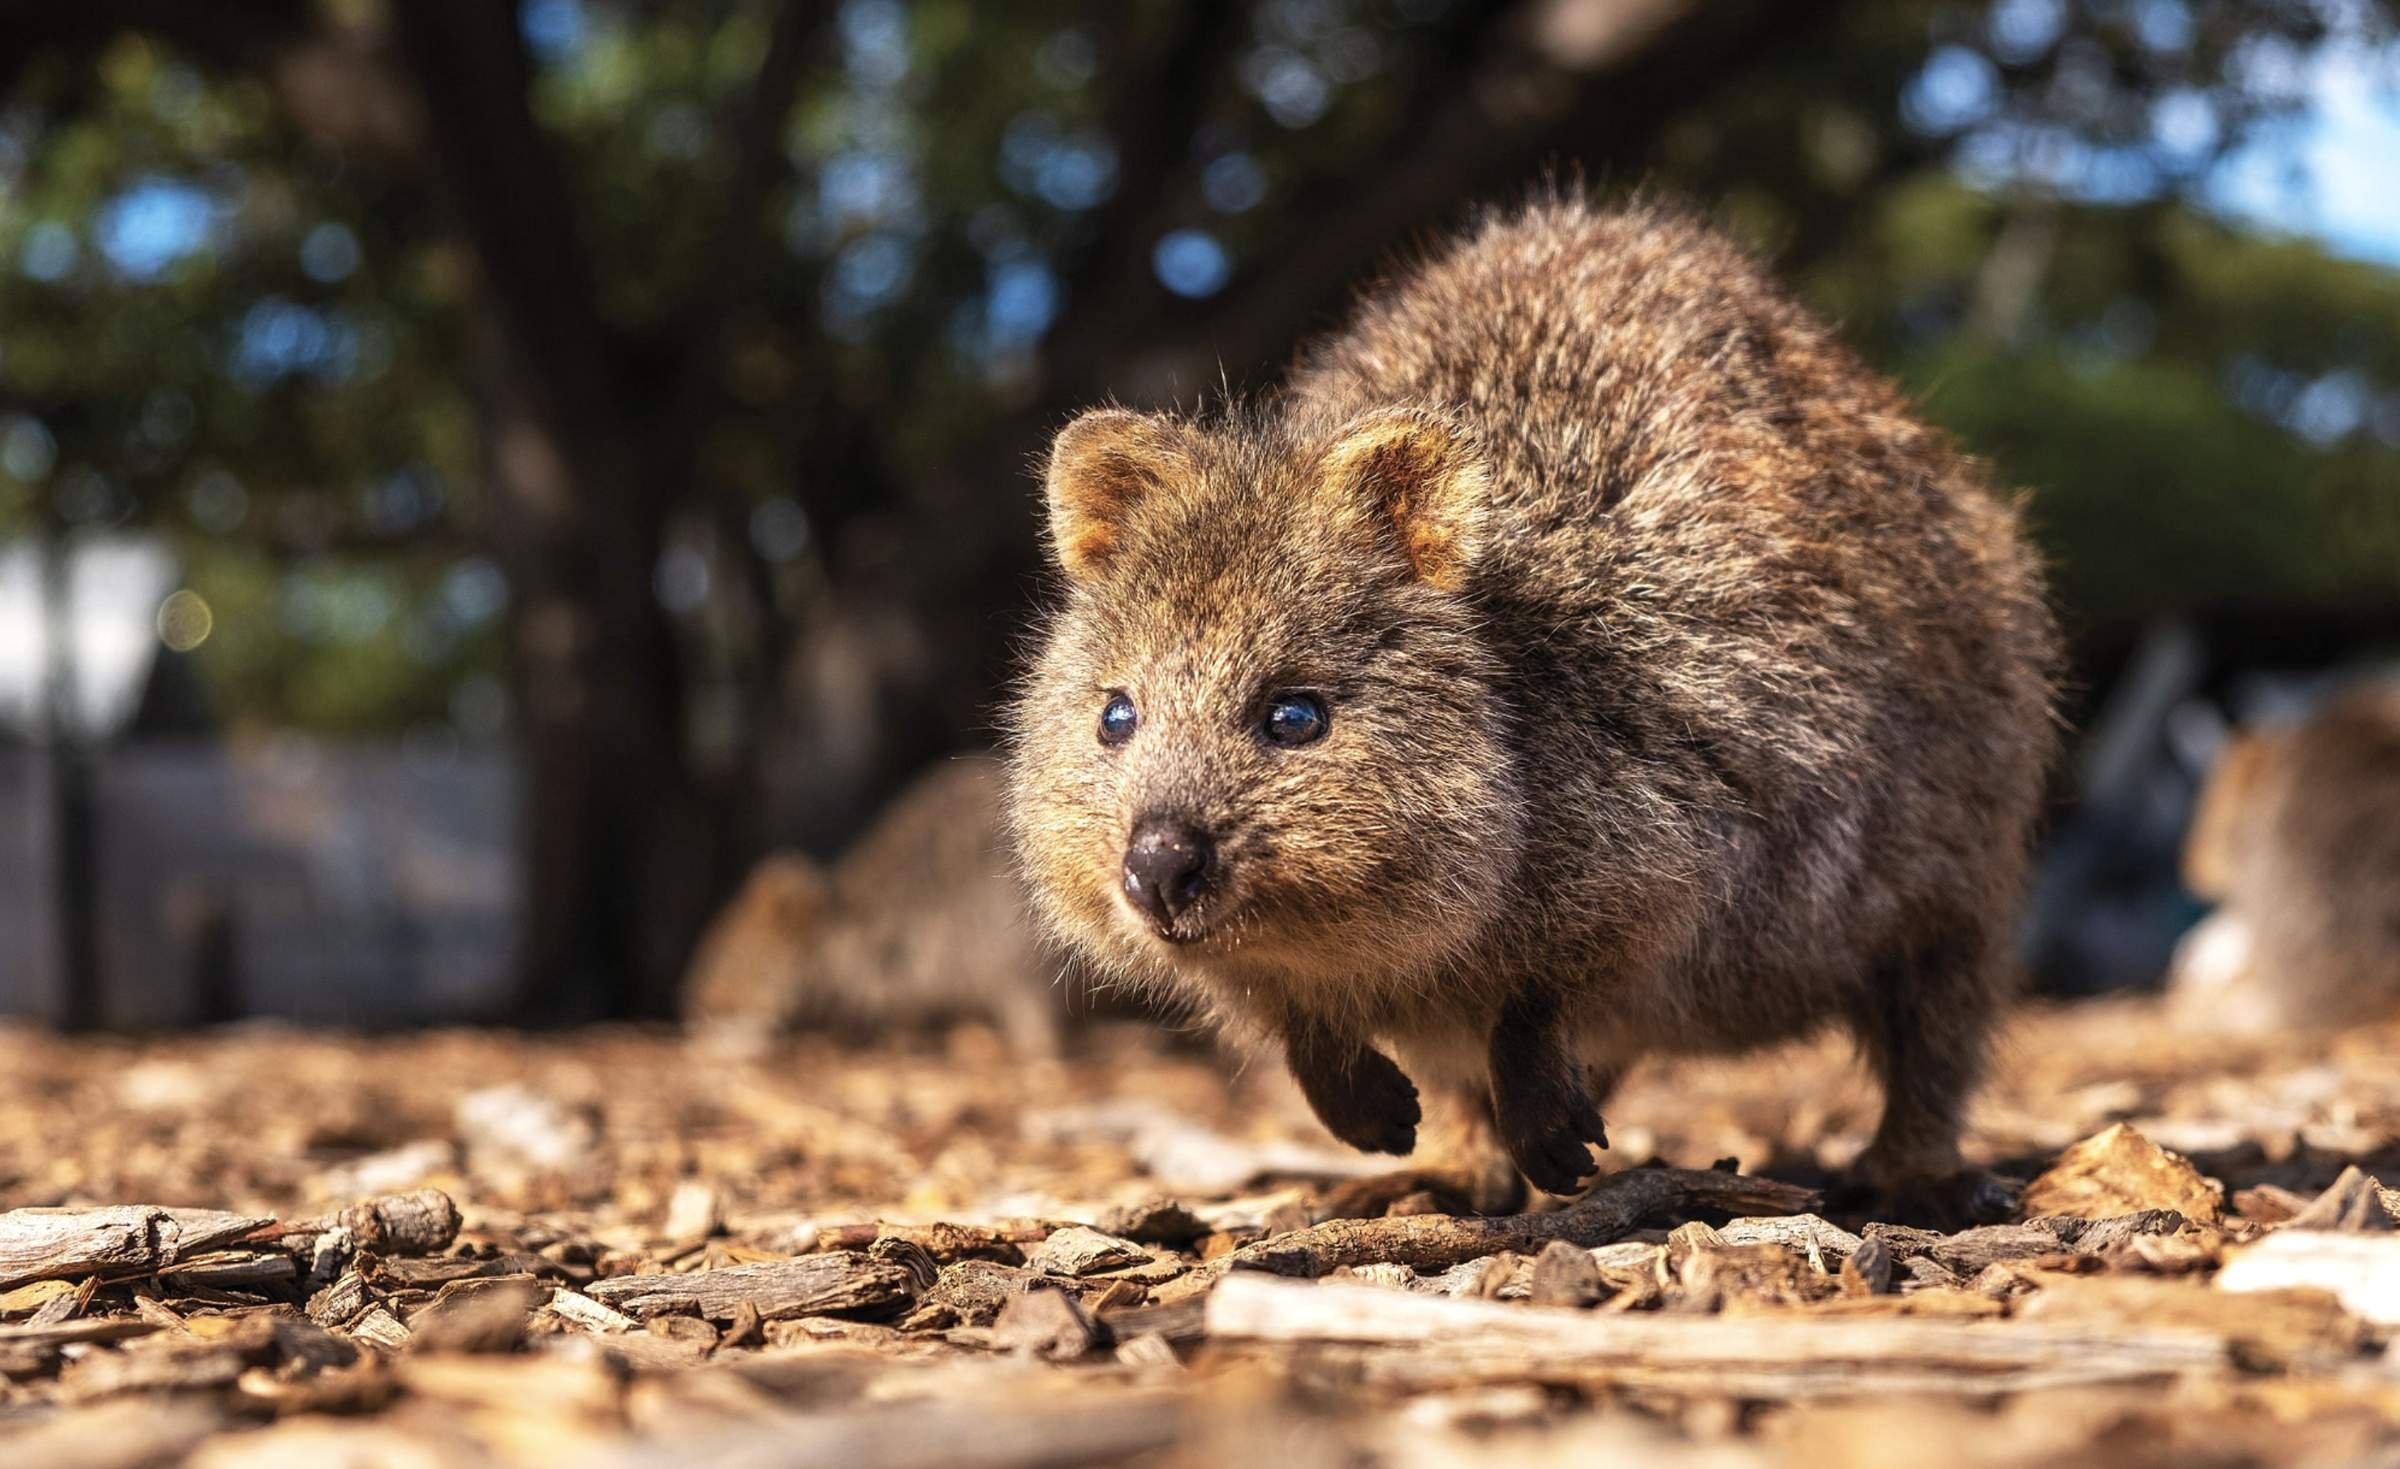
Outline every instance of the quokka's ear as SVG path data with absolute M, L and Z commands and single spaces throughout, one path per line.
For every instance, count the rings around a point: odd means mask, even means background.
M 1188 429 L 1173 420 L 1117 409 L 1089 410 L 1062 429 L 1053 441 L 1044 475 L 1052 549 L 1063 571 L 1080 581 L 1103 570 L 1118 547 L 1125 519 L 1138 502 L 1192 463 Z
M 1491 475 L 1480 450 L 1463 431 L 1436 413 L 1413 409 L 1389 409 L 1362 414 L 1344 426 L 1321 457 L 1318 473 L 1322 491 L 1364 506 L 1389 524 L 1414 575 L 1426 584 L 1451 592 L 1462 588 L 1482 544 Z

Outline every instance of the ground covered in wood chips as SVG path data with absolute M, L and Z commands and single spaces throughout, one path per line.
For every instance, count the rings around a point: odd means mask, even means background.
M 1941 1236 L 1844 1214 L 1814 1196 L 1865 1142 L 1875 1099 L 1839 1046 L 1640 1071 L 1609 1106 L 1613 1171 L 1582 1205 L 1513 1219 L 1312 1223 L 1324 1192 L 1375 1164 L 1331 1145 L 1281 1078 L 1133 1028 L 1101 1031 L 1066 1061 L 1017 1062 L 986 1032 L 871 1053 L 809 1040 L 738 1062 L 638 1031 L 352 1038 L 263 1028 L 138 1042 L 0 1035 L 0 1458 L 13 1469 L 55 1465 L 885 1465 L 1642 1463 L 1664 1465 L 2400 1464 L 2400 1233 L 2377 1175 L 2400 1180 L 2400 1031 L 2240 1044 L 2177 1035 L 2141 1003 L 2024 1014 L 1975 1120 L 1975 1157 L 2026 1183 L 2019 1222 Z

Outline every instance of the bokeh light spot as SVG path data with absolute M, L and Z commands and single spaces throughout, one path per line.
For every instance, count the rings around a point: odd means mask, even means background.
M 214 614 L 208 602 L 196 592 L 186 588 L 175 591 L 162 600 L 157 611 L 156 622 L 160 641 L 170 650 L 177 653 L 191 652 L 205 642 L 213 630 Z
M 1153 253 L 1154 270 L 1161 283 L 1178 295 L 1194 298 L 1210 296 L 1223 289 L 1231 274 L 1231 263 L 1224 246 L 1213 236 L 1197 229 L 1179 229 L 1161 237 Z

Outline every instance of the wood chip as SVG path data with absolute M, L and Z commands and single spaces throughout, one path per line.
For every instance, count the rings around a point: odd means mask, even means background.
M 284 1218 L 241 1235 L 0 1289 L 0 1460 L 10 1469 L 392 1465 L 394 1469 L 583 1462 L 638 1469 L 823 1461 L 854 1469 L 1033 1469 L 1073 1462 L 1338 1464 L 1653 1463 L 1664 1469 L 1891 1469 L 1949 1445 L 1985 1469 L 2056 1463 L 2380 1464 L 2400 1445 L 2390 1325 L 2376 1323 L 2390 1190 L 2339 1165 L 2400 1150 L 2400 1023 L 2323 1039 L 2177 1040 L 2138 1003 L 2031 1010 L 1977 1102 L 1973 1155 L 2111 1176 L 2065 1211 L 1953 1234 L 1807 1213 L 1804 1192 L 1641 1167 L 1555 1213 L 1487 1221 L 1424 1216 L 1316 1227 L 1328 1171 L 1210 1192 L 1144 1175 L 1134 1129 L 1047 1136 L 1023 1124 L 1030 1108 L 1181 1118 L 1260 1158 L 1320 1134 L 1288 1082 L 1128 1030 L 1028 1068 L 953 1049 L 793 1040 L 770 1064 L 693 1063 L 669 1038 L 630 1030 L 353 1037 L 278 1031 L 84 1040 L 0 1027 L 0 1163 L 25 1201 L 174 1199 Z M 1658 1058 L 1620 1088 L 1621 1150 L 1639 1158 L 1769 1157 L 1812 1176 L 1845 1166 L 1873 1112 L 1873 1088 L 1831 1041 L 1771 1062 Z M 458 1096 L 516 1086 L 590 1129 L 576 1166 L 553 1173 L 480 1144 L 418 1150 L 447 1169 L 438 1192 L 363 1187 L 355 1161 L 440 1132 Z M 2221 1181 L 2240 1209 L 2196 1218 L 2071 1146 L 2126 1117 Z M 183 1404 L 211 1412 L 206 1444 L 128 1435 L 133 1416 Z M 1026 1267 L 1027 1252 L 1089 1244 L 1088 1231 L 1129 1262 L 1063 1275 Z M 89 1443 L 52 1436 L 48 1461 L 22 1451 L 49 1424 L 95 1424 Z M 1320 1273 L 1321 1287 L 1230 1265 L 1234 1255 Z M 830 1314 L 766 1319 L 778 1293 Z
M 707 1183 L 697 1180 L 684 1180 L 677 1185 L 670 1199 L 661 1232 L 665 1239 L 678 1242 L 702 1240 L 717 1233 L 722 1226 L 722 1201 L 718 1191 Z
M 944 1267 L 934 1285 L 925 1291 L 904 1324 L 911 1329 L 926 1330 L 989 1325 L 1012 1298 L 1050 1278 L 1028 1268 L 1004 1265 L 990 1261 L 969 1259 Z
M 165 1331 L 189 1335 L 188 1328 L 183 1317 L 154 1296 L 146 1294 L 137 1294 L 134 1301 L 137 1316 Z
M 2313 1288 L 2333 1293 L 2347 1309 L 2365 1320 L 2387 1326 L 2400 1326 L 2400 1232 L 2344 1233 L 2284 1229 L 2232 1253 L 2214 1281 L 2221 1291 L 2242 1292 Z
M 2198 1222 L 2216 1224 L 2223 1215 L 2223 1187 L 2202 1175 L 2186 1158 L 2158 1146 L 2126 1123 L 2117 1123 L 2066 1150 L 2052 1167 L 2026 1187 L 2020 1205 L 2027 1215 L 2070 1215 L 2094 1220 L 2154 1209 L 2172 1210 Z
M 1557 1238 L 1545 1244 L 1534 1260 L 1528 1296 L 1533 1304 L 1549 1306 L 1586 1307 L 1597 1303 L 1606 1294 L 1599 1269 L 1588 1249 Z
M 586 1163 L 598 1145 L 598 1130 L 589 1116 L 525 1085 L 508 1084 L 480 1089 L 461 1097 L 453 1110 L 453 1125 L 471 1155 L 502 1165 L 564 1174 Z
M 1811 1253 L 1831 1271 L 1863 1245 L 1861 1238 L 1810 1212 L 1790 1216 L 1734 1219 L 1716 1231 L 1723 1242 L 1735 1245 L 1773 1243 Z
M 462 1220 L 454 1202 L 439 1189 L 424 1189 L 376 1198 L 344 1211 L 340 1217 L 361 1247 L 396 1256 L 433 1255 L 449 1247 L 458 1234 Z
M 300 1268 L 289 1255 L 251 1252 L 220 1252 L 188 1261 L 159 1277 L 172 1290 L 212 1289 L 238 1291 L 254 1291 L 287 1284 L 297 1278 Z
M 1100 1330 L 1091 1316 L 1066 1292 L 1046 1286 L 1028 1290 L 1008 1300 L 992 1328 L 992 1344 L 1002 1349 L 1026 1352 L 1055 1360 L 1070 1360 L 1088 1354 L 1099 1342 Z
M 1133 1265 L 1146 1264 L 1152 1259 L 1148 1251 L 1138 1244 L 1084 1226 L 1070 1225 L 1060 1228 L 1026 1254 L 1027 1266 L 1048 1274 L 1080 1277 Z
M 2035 1221 L 2037 1225 L 2051 1230 L 2076 1252 L 2088 1255 L 2101 1255 L 2119 1251 L 2144 1239 L 2174 1235 L 2183 1230 L 2187 1222 L 2179 1212 L 2163 1210 L 2152 1210 L 2095 1221 L 2075 1220 L 2061 1216 Z
M 634 1319 L 580 1293 L 564 1289 L 555 1289 L 550 1296 L 549 1306 L 559 1317 L 587 1330 L 608 1333 L 621 1332 L 635 1329 L 639 1324 Z
M 2282 1223 L 2298 1215 L 2312 1201 L 2277 1185 L 2263 1184 L 2236 1191 L 2232 1198 L 2233 1211 L 2242 1218 L 2255 1223 L 2268 1224 Z
M 78 1289 L 74 1281 L 62 1279 L 45 1279 L 31 1282 L 0 1294 L 0 1320 L 17 1319 L 32 1315 L 60 1296 L 73 1297 Z
M 410 1351 L 459 1352 L 502 1352 L 513 1350 L 522 1340 L 531 1312 L 549 1301 L 554 1292 L 529 1274 L 458 1281 L 444 1287 L 431 1303 L 409 1317 Z
M 893 1308 L 913 1300 L 920 1288 L 914 1272 L 905 1265 L 878 1260 L 857 1251 L 802 1256 L 789 1261 L 683 1274 L 644 1274 L 593 1281 L 584 1292 L 593 1299 L 640 1320 L 664 1312 L 696 1314 L 724 1321 L 743 1302 L 754 1306 L 763 1320 Z
M 726 1324 L 721 1345 L 731 1347 L 757 1344 L 764 1340 L 763 1319 L 755 1306 L 747 1302 L 738 1303 Z
M 69 1365 L 62 1374 L 61 1385 L 72 1400 L 86 1400 L 126 1392 L 188 1391 L 230 1387 L 259 1356 L 257 1348 L 245 1343 L 222 1343 L 160 1337 L 157 1345 L 89 1355 Z
M 0 1325 L 0 1345 L 29 1346 L 58 1346 L 76 1343 L 115 1342 L 148 1335 L 160 1329 L 156 1323 L 133 1318 L 118 1317 L 53 1324 Z
M 28 1318 L 27 1324 L 34 1326 L 50 1326 L 67 1322 L 82 1314 L 92 1294 L 97 1277 L 91 1277 L 43 1302 Z
M 8 1424 L 6 1452 L 11 1469 L 142 1469 L 176 1462 L 227 1423 L 224 1411 L 213 1402 L 193 1397 L 119 1400 L 18 1417 Z
M 2366 1325 L 2331 1295 L 2316 1289 L 2249 1290 L 2234 1294 L 2193 1289 L 2183 1283 L 2154 1277 L 2123 1275 L 2066 1276 L 2032 1271 L 2033 1288 L 2016 1306 L 2014 1316 L 2027 1321 L 2119 1324 L 2136 1321 L 2161 1327 L 2200 1329 L 2226 1338 L 2245 1366 L 2255 1371 L 2295 1369 L 2339 1370 L 2357 1360 L 2369 1340 Z
M 1114 1208 L 1095 1221 L 1102 1232 L 1136 1242 L 1178 1249 L 1188 1248 L 1210 1231 L 1210 1226 L 1181 1202 L 1170 1199 L 1154 1199 L 1136 1205 Z
M 720 1341 L 719 1330 L 708 1321 L 692 1316 L 658 1315 L 645 1322 L 643 1334 L 654 1344 L 664 1344 L 668 1350 L 644 1357 L 643 1365 L 653 1367 L 665 1364 L 689 1365 L 704 1359 L 714 1352 Z M 610 1343 L 612 1351 L 638 1346 L 641 1338 L 630 1337 Z M 747 1318 L 753 1330 L 758 1327 L 758 1316 L 752 1310 Z
M 351 1339 L 387 1351 L 403 1350 L 410 1339 L 409 1328 L 387 1308 L 379 1304 L 368 1306 L 346 1326 L 345 1331 Z
M 827 1226 L 817 1229 L 807 1248 L 826 1250 L 869 1248 L 880 1240 L 899 1240 L 916 1246 L 942 1265 L 961 1259 L 988 1259 L 1007 1264 L 1023 1263 L 1023 1247 L 1040 1243 L 1052 1231 L 1050 1226 L 1034 1222 L 1020 1224 L 992 1225 L 863 1223 Z
M 2355 1166 L 2346 1166 L 2333 1185 L 2289 1219 L 2287 1228 L 2308 1230 L 2391 1231 L 2397 1226 L 2393 1216 L 2386 1207 L 2380 1183 Z
M 1115 1359 L 1120 1365 L 1144 1371 L 1179 1368 L 1181 1364 L 1173 1346 L 1164 1335 L 1152 1333 L 1135 1336 L 1121 1342 L 1115 1352 Z
M 1881 1238 L 1864 1239 L 1842 1264 L 1840 1278 L 1845 1294 L 1862 1296 L 1888 1296 L 1894 1289 L 1893 1264 L 1889 1247 Z

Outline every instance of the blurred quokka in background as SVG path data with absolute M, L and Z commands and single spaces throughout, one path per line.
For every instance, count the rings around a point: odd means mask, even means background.
M 2186 884 L 2219 908 L 2187 937 L 2177 955 L 2169 993 L 2178 1017 L 2199 1027 L 2252 1031 L 2335 1026 L 2400 1014 L 2400 677 L 2368 680 L 2340 692 L 2301 719 L 2247 729 L 2228 745 L 2214 764 L 2198 803 L 2182 857 Z
M 827 1028 L 861 1035 L 930 1028 L 969 1018 L 994 1023 L 1019 1055 L 1055 1055 L 1067 1030 L 1094 1008 L 1081 970 L 1038 939 L 1008 861 L 1001 826 L 1001 774 L 989 758 L 964 757 L 935 766 L 896 796 L 874 824 L 830 870 L 796 852 L 766 857 L 704 935 L 684 980 L 684 1017 L 694 1034 L 734 1049 L 750 1049 L 794 1028 Z

